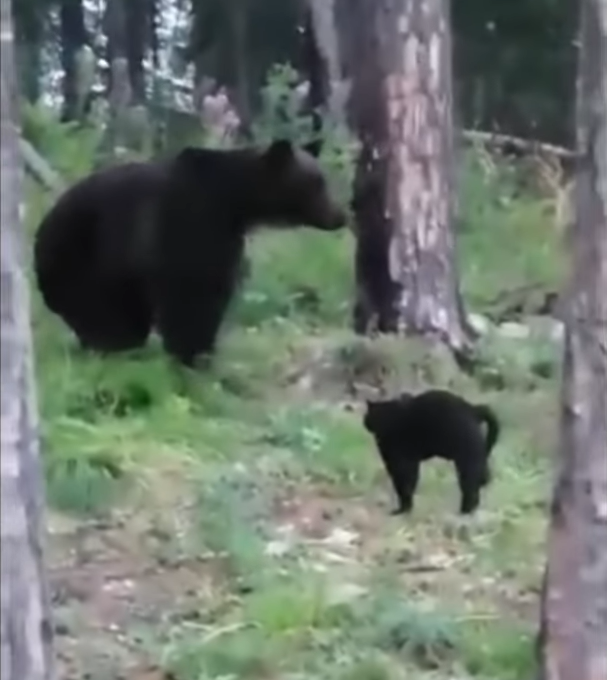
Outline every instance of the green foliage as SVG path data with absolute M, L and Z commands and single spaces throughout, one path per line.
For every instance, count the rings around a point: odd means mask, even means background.
M 262 144 L 266 144 L 277 138 L 287 138 L 302 145 L 312 140 L 313 134 L 313 122 L 311 116 L 301 115 L 300 110 L 301 105 L 295 89 L 299 81 L 299 76 L 296 70 L 287 64 L 279 64 L 272 67 L 267 76 L 267 82 L 260 92 L 261 100 L 260 112 L 253 124 L 253 133 L 255 140 Z
M 563 274 L 563 262 L 560 244 L 560 234 L 545 214 L 542 202 L 517 190 L 517 168 L 498 161 L 489 174 L 484 170 L 480 158 L 470 151 L 464 157 L 460 183 L 460 215 L 457 241 L 463 290 L 473 307 L 482 307 L 502 291 L 528 284 L 545 283 L 549 289 L 555 287 Z
M 72 440 L 81 440 L 87 436 L 82 424 L 72 421 L 70 433 L 64 431 L 64 443 L 66 443 L 66 453 L 62 452 L 61 446 L 51 450 L 45 458 L 45 470 L 49 502 L 57 509 L 85 516 L 103 514 L 109 510 L 128 486 L 128 479 L 119 458 L 110 451 L 97 449 L 89 450 L 80 448 L 76 451 L 71 451 L 67 440 L 70 434 Z
M 421 611 L 397 599 L 391 593 L 376 599 L 366 617 L 370 642 L 383 649 L 403 654 L 420 668 L 433 669 L 441 667 L 453 658 L 458 639 L 456 623 L 441 614 Z
M 296 88 L 301 79 L 296 70 L 287 64 L 277 64 L 268 71 L 266 83 L 260 90 L 261 102 L 259 112 L 253 123 L 252 133 L 255 141 L 262 145 L 270 143 L 273 139 L 286 138 L 300 145 L 308 144 L 318 136 L 322 142 L 322 150 L 320 160 L 333 184 L 333 188 L 346 206 L 349 202 L 354 174 L 354 164 L 358 148 L 358 143 L 349 130 L 344 126 L 326 119 L 319 133 L 314 133 L 312 116 L 301 112 L 301 99 L 296 92 Z
M 328 481 L 346 490 L 361 490 L 368 489 L 375 478 L 377 467 L 375 459 L 369 455 L 369 442 L 360 439 L 359 425 L 348 417 L 335 414 L 327 415 L 323 408 L 309 409 L 296 408 L 279 408 L 270 418 L 263 441 L 276 447 L 290 450 L 296 453 L 298 463 L 305 472 L 317 481 Z
M 68 182 L 72 182 L 91 172 L 96 164 L 96 155 L 103 136 L 103 127 L 94 124 L 82 126 L 76 122 L 60 123 L 57 119 L 55 113 L 42 105 L 33 105 L 24 101 L 22 108 L 22 127 L 23 135 L 46 159 L 53 168 Z
M 525 678 L 532 677 L 535 669 L 535 657 L 533 636 L 518 629 L 499 624 L 491 626 L 469 625 L 465 628 L 460 644 L 466 670 L 475 678 L 502 680 L 518 680 Z
M 330 236 L 310 230 L 303 230 L 299 232 L 272 233 L 263 231 L 250 240 L 250 250 L 254 264 L 251 275 L 245 288 L 234 306 L 233 315 L 236 322 L 247 327 L 259 327 L 271 320 L 281 319 L 296 320 L 310 326 L 347 324 L 351 304 L 350 299 L 353 289 L 353 238 L 346 232 Z
M 261 632 L 253 628 L 242 630 L 228 630 L 216 636 L 211 632 L 207 641 L 198 630 L 177 630 L 173 639 L 166 648 L 163 657 L 163 666 L 178 680 L 214 680 L 234 678 L 251 679 L 267 677 L 273 670 L 280 656 L 280 650 Z
M 173 615 L 173 599 L 154 623 L 161 665 L 178 680 L 256 679 L 305 680 L 399 680 L 405 676 L 441 680 L 451 677 L 514 680 L 529 676 L 533 667 L 529 624 L 513 614 L 521 595 L 535 588 L 545 532 L 544 502 L 548 486 L 559 350 L 540 327 L 524 340 L 490 334 L 478 345 L 484 360 L 506 376 L 501 391 L 478 385 L 419 343 L 399 338 L 355 339 L 348 330 L 352 292 L 353 236 L 302 231 L 256 233 L 249 244 L 253 270 L 229 316 L 213 366 L 202 374 L 178 369 L 165 357 L 156 338 L 143 350 L 105 359 L 79 351 L 63 325 L 43 308 L 38 293 L 32 295 L 47 490 L 52 507 L 75 514 L 111 514 L 111 510 L 128 510 L 169 520 L 184 522 L 186 540 L 175 530 L 162 564 L 180 565 L 182 541 L 197 559 L 195 569 L 213 573 L 213 603 L 199 602 L 188 616 Z M 397 388 L 444 384 L 495 407 L 503 422 L 503 434 L 492 458 L 494 479 L 478 516 L 466 523 L 452 517 L 457 493 L 451 470 L 436 463 L 424 468 L 416 510 L 407 519 L 387 517 L 391 493 L 369 437 L 361 426 L 356 384 Z M 555 283 L 560 276 L 556 236 L 546 231 L 546 220 L 535 198 L 517 194 L 515 170 L 503 166 L 487 178 L 477 157 L 467 156 L 462 179 L 462 220 L 458 246 L 466 298 L 476 306 L 487 305 L 493 292 L 532 280 Z M 29 120 L 29 133 L 52 158 L 62 158 L 66 177 L 74 177 L 94 166 L 92 131 L 70 131 L 36 109 Z M 322 157 L 337 184 L 352 171 L 349 141 L 332 131 Z M 28 233 L 32 232 L 50 198 L 28 184 Z M 196 572 L 196 581 L 204 592 L 207 581 Z M 385 571 L 396 576 L 388 582 L 381 579 Z
M 262 490 L 243 472 L 237 471 L 232 474 L 215 476 L 211 480 L 207 478 L 199 493 L 199 506 L 198 511 L 200 535 L 206 547 L 218 554 L 225 556 L 234 574 L 243 586 L 248 588 L 258 584 L 260 580 L 268 576 L 264 555 L 264 537 L 262 520 L 269 514 L 266 503 L 270 500 L 262 494 Z

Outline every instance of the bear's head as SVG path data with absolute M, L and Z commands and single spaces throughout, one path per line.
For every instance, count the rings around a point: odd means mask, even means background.
M 260 196 L 272 221 L 285 223 L 291 225 L 305 225 L 328 231 L 340 229 L 346 224 L 346 213 L 331 194 L 325 177 L 315 156 L 316 149 L 311 145 L 307 147 L 297 147 L 287 140 L 277 140 L 261 153 L 262 171 L 259 178 L 262 184 Z

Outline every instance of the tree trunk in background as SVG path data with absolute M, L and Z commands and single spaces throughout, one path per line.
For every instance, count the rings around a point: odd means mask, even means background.
M 304 0 L 301 30 L 301 46 L 302 60 L 307 76 L 309 87 L 305 104 L 307 108 L 306 113 L 311 113 L 314 133 L 319 133 L 322 129 L 323 113 L 329 97 L 330 85 L 326 65 L 319 48 L 315 32 L 310 4 L 308 0 Z
M 241 122 L 242 130 L 249 130 L 251 122 L 249 83 L 247 25 L 247 0 L 229 0 L 229 15 L 230 29 L 232 36 L 232 50 L 234 74 L 236 108 Z
M 18 56 L 19 71 L 21 78 L 21 92 L 28 102 L 35 103 L 39 101 L 41 88 L 40 79 L 42 59 L 42 49 L 43 39 L 41 35 L 39 42 L 32 41 L 15 46 Z
M 87 42 L 87 37 L 84 16 L 84 10 L 82 0 L 61 0 L 60 9 L 60 24 L 61 62 L 63 70 L 63 79 L 62 84 L 63 98 L 62 121 L 74 120 L 79 115 L 80 101 L 80 87 L 78 81 L 78 55 Z
M 352 0 L 350 7 L 346 52 L 352 79 L 350 111 L 353 126 L 363 143 L 356 174 L 354 202 L 358 237 L 356 265 L 358 295 L 355 307 L 355 330 L 368 333 L 373 324 L 381 331 L 398 331 L 441 339 L 460 357 L 469 349 L 471 331 L 466 322 L 458 286 L 453 237 L 454 205 L 450 12 L 448 0 Z
M 132 101 L 132 85 L 130 80 L 129 65 L 127 57 L 127 39 L 126 10 L 125 3 L 133 0 L 107 0 L 106 10 L 104 20 L 104 26 L 107 39 L 107 52 L 110 69 L 109 76 L 109 103 L 111 114 L 111 122 L 108 126 L 107 135 L 107 141 L 113 152 L 117 153 L 126 147 L 128 132 L 128 114 L 130 105 Z
M 576 193 L 577 216 L 571 239 L 573 271 L 567 298 L 563 385 L 561 399 L 561 441 L 549 532 L 548 561 L 543 590 L 540 644 L 540 677 L 544 680 L 606 680 L 607 674 L 607 293 L 607 0 L 582 0 L 581 43 L 578 79 L 577 130 L 578 169 Z
M 329 114 L 333 120 L 340 122 L 344 120 L 345 102 L 340 43 L 336 23 L 336 0 L 303 0 L 303 51 L 310 84 L 309 104 L 315 118 L 315 128 L 319 130 L 323 114 Z
M 117 59 L 126 59 L 127 53 L 127 42 L 129 37 L 127 31 L 127 14 L 126 3 L 133 1 L 131 0 L 107 0 L 105 10 L 105 14 L 103 20 L 103 29 L 107 39 L 107 57 L 110 65 Z
M 124 5 L 126 32 L 127 37 L 126 44 L 126 56 L 128 63 L 130 83 L 132 88 L 132 104 L 143 104 L 146 99 L 146 86 L 144 64 L 145 53 L 151 41 L 151 25 L 153 21 L 153 6 L 150 0 L 126 0 Z
M 0 542 L 1 564 L 1 677 L 5 680 L 50 680 L 53 676 L 48 592 L 42 557 L 43 488 L 39 453 L 32 355 L 32 346 L 27 279 L 24 268 L 25 257 L 19 215 L 21 184 L 17 126 L 17 101 L 14 84 L 14 49 L 10 0 L 0 0 L 1 17 L 0 90 L 0 149 L 1 177 L 0 225 L 1 229 L 0 274 L 1 393 L 0 398 L 1 428 L 1 523 Z

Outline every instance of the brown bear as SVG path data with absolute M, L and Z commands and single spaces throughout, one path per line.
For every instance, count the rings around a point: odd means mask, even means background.
M 264 149 L 249 148 L 233 150 L 187 148 L 168 161 L 124 164 L 101 170 L 80 181 L 63 194 L 43 220 L 37 232 L 34 250 L 34 264 L 38 285 L 46 305 L 74 331 L 83 347 L 106 353 L 143 347 L 153 327 L 160 333 L 166 351 L 182 363 L 191 367 L 198 356 L 211 354 L 242 265 L 246 233 L 256 225 L 306 225 L 329 232 L 345 226 L 346 214 L 331 195 L 325 178 L 312 152 L 280 139 Z

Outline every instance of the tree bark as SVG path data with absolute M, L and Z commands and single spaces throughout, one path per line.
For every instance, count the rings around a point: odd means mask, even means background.
M 310 113 L 312 117 L 313 132 L 317 134 L 322 131 L 323 113 L 329 97 L 329 79 L 325 61 L 319 48 L 315 32 L 311 8 L 309 2 L 305 0 L 303 10 L 301 37 L 301 49 L 302 61 L 308 78 L 309 88 L 305 103 L 306 113 Z
M 249 130 L 251 122 L 249 80 L 249 69 L 247 55 L 248 38 L 247 33 L 247 19 L 248 9 L 246 0 L 230 0 L 228 8 L 232 46 L 233 68 L 234 77 L 236 106 L 243 129 Z
M 86 45 L 87 39 L 84 16 L 84 10 L 82 0 L 61 0 L 59 15 L 60 15 L 61 59 L 63 74 L 62 88 L 63 92 L 63 101 L 62 120 L 67 121 L 76 119 L 80 112 L 80 89 L 78 81 L 78 55 L 81 49 Z
M 349 34 L 346 40 L 352 85 L 350 101 L 350 119 L 363 144 L 355 180 L 354 207 L 358 239 L 356 256 L 357 298 L 354 313 L 355 331 L 363 333 L 373 329 L 419 334 L 443 341 L 460 357 L 469 349 L 472 332 L 466 321 L 458 285 L 453 233 L 454 210 L 452 94 L 450 14 L 448 0 L 354 0 L 350 3 Z
M 581 46 L 578 70 L 576 218 L 570 241 L 573 263 L 571 280 L 566 297 L 564 368 L 561 403 L 560 446 L 549 533 L 548 562 L 543 588 L 540 641 L 540 677 L 544 680 L 606 680 L 607 674 L 607 294 L 607 0 L 583 0 L 581 7 Z
M 303 0 L 303 62 L 307 68 L 310 85 L 308 102 L 314 116 L 314 126 L 317 132 L 322 124 L 322 117 L 328 114 L 334 121 L 343 122 L 345 114 L 345 89 L 342 70 L 342 53 L 336 24 L 337 20 L 337 11 L 336 0 Z
M 1 677 L 7 680 L 50 680 L 54 675 L 51 651 L 51 630 L 48 591 L 42 558 L 43 489 L 38 441 L 36 401 L 34 385 L 28 288 L 24 267 L 23 237 L 19 225 L 19 206 L 21 194 L 21 170 L 19 160 L 17 121 L 17 103 L 14 78 L 14 47 L 10 0 L 0 0 L 1 16 L 0 78 L 1 82 L 0 137 L 1 188 L 0 215 L 1 228 L 0 273 L 1 392 L 0 399 L 1 429 L 1 529 L 0 533 L 1 571 Z
M 126 28 L 128 38 L 126 42 L 126 55 L 128 63 L 133 102 L 136 106 L 146 102 L 146 85 L 144 64 L 145 54 L 151 42 L 153 27 L 153 19 L 154 5 L 148 0 L 127 0 L 124 7 Z
M 126 21 L 127 13 L 125 3 L 131 0 L 108 0 L 104 17 L 105 31 L 107 38 L 107 54 L 110 67 L 109 74 L 109 106 L 111 114 L 111 119 L 107 129 L 106 143 L 115 155 L 120 152 L 127 146 L 128 128 L 128 113 L 133 97 L 133 93 L 127 54 L 127 26 Z

